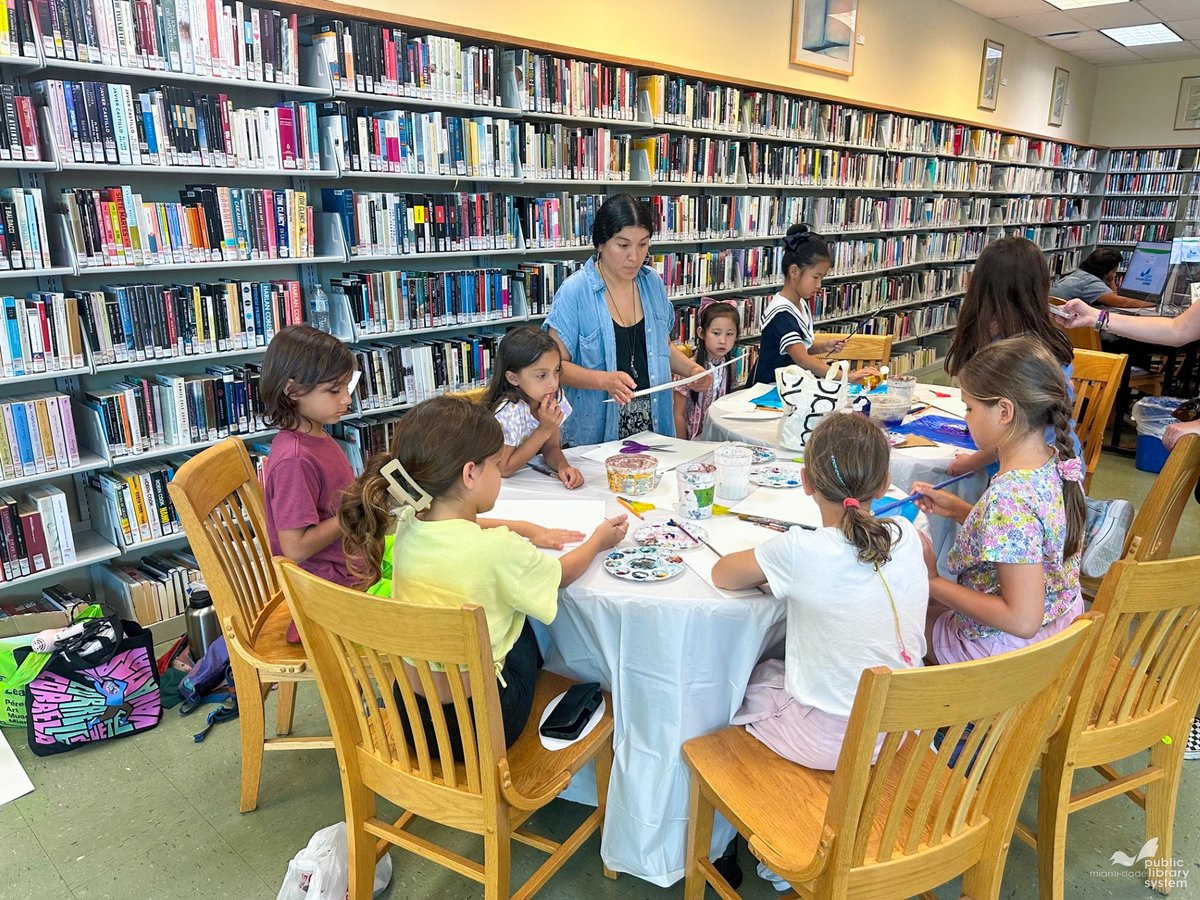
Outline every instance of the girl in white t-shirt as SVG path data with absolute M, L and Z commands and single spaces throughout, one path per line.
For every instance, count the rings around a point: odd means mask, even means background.
M 755 549 L 730 554 L 718 562 L 712 574 L 717 587 L 736 590 L 766 583 L 774 595 L 787 601 L 786 660 L 765 660 L 754 669 L 742 706 L 732 720 L 782 756 L 807 767 L 825 770 L 835 769 L 861 673 L 874 665 L 897 669 L 921 666 L 925 650 L 924 628 L 929 587 L 920 536 L 906 518 L 877 518 L 870 513 L 871 500 L 883 496 L 889 481 L 889 447 L 881 429 L 857 413 L 826 416 L 814 430 L 806 448 L 802 487 L 820 508 L 823 527 L 812 531 L 795 527 Z
M 500 459 L 500 471 L 505 478 L 517 473 L 540 453 L 547 467 L 554 471 L 561 483 L 570 490 L 579 487 L 585 482 L 581 472 L 567 462 L 562 452 L 561 425 L 571 413 L 571 407 L 560 389 L 562 358 L 558 345 L 546 331 L 524 325 L 506 333 L 499 345 L 492 378 L 483 402 L 499 422 L 503 430 L 504 444 Z

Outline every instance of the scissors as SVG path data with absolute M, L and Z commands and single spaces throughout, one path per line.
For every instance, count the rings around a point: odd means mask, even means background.
M 672 447 L 665 445 L 647 445 L 628 439 L 622 442 L 622 447 L 619 452 L 622 454 L 635 454 L 653 450 L 662 451 L 670 451 Z

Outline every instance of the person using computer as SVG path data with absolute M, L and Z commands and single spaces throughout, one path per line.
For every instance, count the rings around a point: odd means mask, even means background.
M 1064 300 L 1079 299 L 1091 306 L 1110 307 L 1126 309 L 1145 309 L 1155 307 L 1155 303 L 1123 296 L 1117 293 L 1116 276 L 1122 261 L 1122 254 L 1116 249 L 1100 247 L 1084 259 L 1079 268 L 1060 279 L 1050 287 L 1050 295 Z

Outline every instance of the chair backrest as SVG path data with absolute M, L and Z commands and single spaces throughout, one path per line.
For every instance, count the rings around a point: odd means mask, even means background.
M 425 606 L 379 597 L 330 583 L 305 571 L 287 559 L 277 558 L 284 589 L 318 682 L 342 767 L 369 788 L 381 792 L 414 814 L 478 832 L 494 812 L 498 762 L 505 757 L 504 736 L 486 616 L 481 606 L 467 605 L 460 608 Z M 438 681 L 448 686 L 463 753 L 463 762 L 454 761 L 446 715 L 438 699 Z M 434 743 L 427 740 L 411 679 L 415 675 L 423 691 L 436 737 Z M 446 674 L 438 679 L 430 663 L 443 666 Z
M 1073 348 L 1079 350 L 1100 351 L 1102 347 L 1100 335 L 1094 328 L 1086 327 L 1065 328 L 1060 326 L 1060 329 L 1066 333 Z M 1060 306 L 1065 304 L 1065 300 L 1051 296 L 1049 300 L 1050 305 Z M 1058 321 L 1054 319 L 1056 326 Z
M 873 366 L 877 367 L 889 364 L 892 341 L 892 335 L 881 335 L 837 333 L 826 333 L 822 332 L 813 334 L 814 343 L 831 340 L 840 340 L 848 337 L 847 343 L 838 353 L 830 355 L 829 360 L 846 360 L 854 367 Z
M 1200 477 L 1200 434 L 1188 434 L 1181 438 L 1172 450 L 1135 517 L 1126 540 L 1126 556 L 1138 560 L 1164 559 L 1168 556 L 1178 524 Z
M 1073 416 L 1077 433 L 1082 446 L 1087 475 L 1085 490 L 1099 462 L 1105 429 L 1115 401 L 1122 374 L 1128 359 L 1127 354 L 1112 354 L 1095 351 L 1074 350 L 1071 381 L 1074 393 L 1074 405 Z
M 852 873 L 853 881 L 837 887 L 867 894 L 873 878 L 904 886 L 967 857 L 1000 852 L 1010 837 L 1017 811 L 1042 745 L 1065 700 L 1065 689 L 1075 675 L 1093 621 L 1089 613 L 1055 636 L 1020 650 L 974 662 L 899 671 L 876 667 L 862 674 L 833 782 L 825 819 L 825 833 L 832 836 L 828 873 Z M 970 866 L 955 864 L 950 878 Z M 878 735 L 883 742 L 872 766 Z
M 1118 746 L 1120 732 L 1134 739 L 1134 753 L 1173 731 L 1161 720 L 1177 717 L 1184 737 L 1200 696 L 1200 681 L 1195 674 L 1200 662 L 1200 555 L 1152 561 L 1120 560 L 1109 569 L 1091 609 L 1104 614 L 1092 658 L 1082 671 L 1079 684 L 1068 705 L 1060 735 L 1067 741 L 1085 732 L 1112 731 L 1112 735 L 1101 739 L 1113 743 L 1113 758 L 1129 755 Z
M 232 436 L 204 450 L 179 468 L 167 487 L 223 627 L 229 619 L 237 638 L 247 647 L 252 646 L 261 627 L 281 593 L 268 542 L 262 491 L 254 465 L 241 439 Z
M 454 392 L 456 395 L 466 399 L 473 403 L 481 403 L 487 393 L 487 387 L 481 387 Z

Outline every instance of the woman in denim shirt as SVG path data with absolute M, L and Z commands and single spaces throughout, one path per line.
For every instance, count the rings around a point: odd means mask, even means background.
M 562 348 L 562 382 L 574 413 L 563 425 L 564 441 L 576 446 L 624 438 L 646 430 L 673 437 L 674 423 L 671 390 L 633 399 L 633 392 L 672 381 L 672 375 L 689 376 L 704 371 L 669 342 L 675 314 L 660 275 L 645 263 L 654 223 L 650 208 L 641 201 L 625 194 L 608 198 L 597 213 L 592 232 L 597 255 L 564 282 L 556 292 L 545 327 Z M 696 390 L 707 390 L 706 378 L 695 383 Z M 610 396 L 616 403 L 604 403 Z

